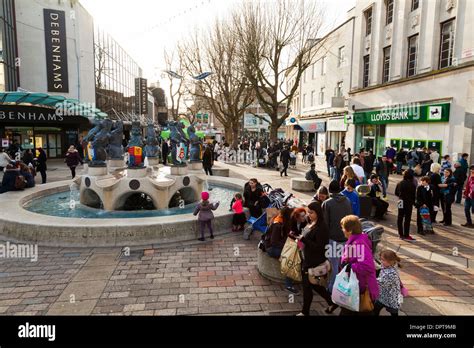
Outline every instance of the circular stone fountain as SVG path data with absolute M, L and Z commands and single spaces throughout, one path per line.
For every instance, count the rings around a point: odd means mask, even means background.
M 97 247 L 150 245 L 191 240 L 198 238 L 199 230 L 197 219 L 192 213 L 202 190 L 210 190 L 211 201 L 221 201 L 220 207 L 214 212 L 213 228 L 216 235 L 231 231 L 232 214 L 229 210 L 229 205 L 234 193 L 242 190 L 245 181 L 226 177 L 207 177 L 200 171 L 191 170 L 182 175 L 172 175 L 169 167 L 151 167 L 133 170 L 108 166 L 101 169 L 95 168 L 85 168 L 84 173 L 73 182 L 70 180 L 46 184 L 22 191 L 12 191 L 0 195 L 0 236 L 12 241 L 33 243 L 50 246 L 73 246 L 78 247 L 93 246 Z M 121 210 L 129 197 L 134 194 L 140 194 L 147 197 L 154 206 L 149 210 L 127 211 Z M 170 201 L 179 190 L 181 197 L 181 204 L 173 206 Z

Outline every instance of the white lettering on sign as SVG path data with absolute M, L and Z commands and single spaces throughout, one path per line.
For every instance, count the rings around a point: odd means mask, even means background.
M 397 113 L 389 113 L 371 114 L 370 120 L 373 122 L 384 121 L 409 120 L 408 113 L 409 112 L 399 112 Z

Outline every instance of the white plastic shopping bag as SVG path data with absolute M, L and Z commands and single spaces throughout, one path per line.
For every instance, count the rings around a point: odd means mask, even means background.
M 336 277 L 332 292 L 332 301 L 340 306 L 355 312 L 359 312 L 359 302 L 360 298 L 359 289 L 359 283 L 355 272 L 351 270 L 349 276 L 346 272 L 347 264 L 342 270 Z

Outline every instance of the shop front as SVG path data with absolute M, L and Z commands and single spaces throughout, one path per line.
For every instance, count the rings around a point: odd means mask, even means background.
M 385 153 L 386 146 L 394 146 L 397 150 L 401 148 L 409 149 L 414 147 L 420 149 L 425 148 L 436 149 L 442 155 L 448 153 L 447 140 L 449 136 L 450 101 L 432 101 L 434 102 L 412 103 L 406 107 L 396 107 L 356 111 L 349 119 L 355 124 L 355 138 L 356 152 L 363 148 L 369 151 L 374 151 L 375 156 L 380 156 Z
M 45 94 L 9 92 L 0 94 L 0 147 L 7 148 L 14 143 L 19 145 L 22 150 L 42 148 L 46 151 L 48 158 L 63 158 L 69 146 L 77 144 L 81 135 L 85 135 L 91 127 L 90 118 L 82 115 L 76 115 L 79 108 L 66 110 L 57 107 L 56 103 L 66 100 L 58 96 L 49 96 Z M 94 108 L 93 116 L 102 118 L 107 115 Z M 79 105 L 78 101 L 73 101 L 75 106 Z M 47 106 L 49 104 L 56 105 L 55 107 Z
M 334 150 L 339 150 L 343 146 L 345 146 L 345 142 L 346 134 L 348 126 L 345 122 L 344 116 L 339 117 L 332 117 L 327 120 L 327 146 Z
M 326 120 L 316 119 L 310 120 L 299 120 L 298 125 L 301 128 L 299 136 L 299 144 L 308 144 L 314 148 L 316 155 L 324 155 L 326 148 Z

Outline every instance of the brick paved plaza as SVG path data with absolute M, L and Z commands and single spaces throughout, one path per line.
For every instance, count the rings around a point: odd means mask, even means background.
M 241 233 L 229 232 L 213 240 L 164 245 L 147 245 L 131 248 L 130 256 L 122 255 L 120 248 L 64 248 L 40 247 L 37 263 L 28 260 L 0 259 L 0 315 L 69 315 L 74 314 L 97 315 L 293 315 L 301 311 L 302 295 L 290 296 L 282 285 L 263 278 L 257 271 L 257 242 L 260 236 L 255 233 L 249 241 L 243 239 Z M 473 230 L 461 227 L 464 222 L 462 206 L 453 206 L 453 227 L 436 226 L 434 236 L 415 236 L 415 225 L 412 221 L 412 234 L 418 239 L 412 243 L 399 240 L 396 228 L 394 186 L 399 177 L 392 175 L 389 190 L 390 211 L 387 220 L 382 223 L 385 229 L 382 245 L 397 251 L 402 259 L 401 278 L 411 294 L 401 307 L 401 315 L 474 315 L 474 265 Z M 241 165 L 229 165 L 216 162 L 216 166 L 230 168 L 231 176 L 242 179 L 256 177 L 262 182 L 289 190 L 290 177 L 303 176 L 308 167 L 299 163 L 296 170 L 289 169 L 289 178 L 280 178 L 278 172 Z M 69 172 L 62 161 L 50 165 L 49 181 L 67 180 Z M 323 300 L 316 294 L 312 307 L 313 315 L 325 315 Z M 298 198 L 308 201 L 311 194 L 295 193 Z M 320 175 L 327 186 L 328 179 L 320 165 Z

